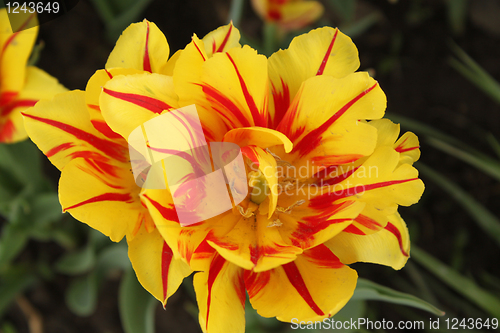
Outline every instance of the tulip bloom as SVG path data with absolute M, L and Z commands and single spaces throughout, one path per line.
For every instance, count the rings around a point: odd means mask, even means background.
M 130 257 L 140 283 L 163 303 L 177 288 L 183 277 L 195 270 L 194 285 L 200 310 L 199 319 L 203 332 L 243 332 L 246 292 L 260 315 L 285 320 L 313 321 L 332 316 L 347 303 L 355 289 L 358 274 L 346 265 L 357 261 L 378 263 L 400 269 L 409 257 L 409 237 L 405 224 L 397 212 L 398 205 L 407 206 L 418 202 L 424 187 L 413 164 L 420 156 L 418 141 L 414 134 L 406 133 L 399 138 L 399 126 L 383 118 L 386 105 L 385 96 L 377 82 L 364 72 L 355 72 L 359 66 L 357 49 L 349 38 L 334 28 L 321 28 L 295 38 L 288 49 L 276 52 L 269 59 L 249 47 L 239 45 L 239 32 L 231 25 L 224 26 L 200 39 L 194 36 L 191 43 L 168 59 L 169 51 L 165 38 L 153 23 L 145 21 L 128 28 L 120 38 L 103 71 L 99 71 L 91 78 L 85 92 L 70 92 L 25 112 L 27 127 L 31 137 L 61 171 L 60 197 L 63 208 L 77 218 L 117 240 L 127 234 Z M 229 193 L 247 193 L 243 200 L 224 213 L 193 224 L 181 224 L 167 179 L 163 177 L 164 189 L 140 188 L 133 177 L 126 144 L 131 133 L 151 120 L 190 105 L 195 105 L 206 143 L 231 143 L 238 146 L 244 158 L 244 166 L 235 172 L 244 173 L 248 183 L 225 185 Z M 197 188 L 183 188 L 189 201 L 203 201 L 210 191 L 206 184 Z M 177 155 L 191 163 L 192 155 L 183 152 Z M 185 178 L 191 180 L 200 176 L 196 169 Z M 186 133 L 193 133 L 195 128 L 186 122 Z
M 282 30 L 287 31 L 298 30 L 303 28 L 317 20 L 323 13 L 324 9 L 321 3 L 317 1 L 289 0 L 252 0 L 252 5 L 257 14 L 266 22 L 276 23 Z
M 34 105 L 41 99 L 49 99 L 58 93 L 64 92 L 66 89 L 62 86 L 52 77 L 45 72 L 34 66 L 26 66 L 38 33 L 37 19 L 35 14 L 28 15 L 18 14 L 23 16 L 20 31 L 13 33 L 5 7 L 0 12 L 0 143 L 12 143 L 28 138 L 20 112 Z M 29 26 L 33 28 L 24 29 Z

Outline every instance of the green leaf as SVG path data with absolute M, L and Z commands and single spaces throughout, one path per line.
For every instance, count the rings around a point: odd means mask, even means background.
M 67 305 L 71 311 L 80 316 L 89 316 L 95 311 L 97 304 L 97 298 L 98 290 L 95 272 L 90 273 L 90 274 L 73 279 L 68 288 L 65 295 Z
M 463 276 L 459 273 L 417 247 L 413 246 L 412 249 L 412 258 L 427 269 L 433 274 L 439 278 L 458 293 L 472 302 L 495 318 L 500 318 L 500 299 L 494 296 L 488 291 L 481 288 L 473 281 Z
M 128 269 L 122 279 L 119 291 L 119 308 L 122 325 L 125 333 L 154 333 L 154 314 L 158 301 L 145 290 L 138 282 L 133 269 Z
M 15 267 L 11 267 L 8 272 L 0 277 L 0 317 L 2 317 L 5 312 L 12 302 L 16 296 L 35 283 L 36 279 L 34 275 L 26 269 L 22 267 L 17 266 Z
M 500 83 L 498 82 L 480 66 L 462 49 L 453 42 L 449 44 L 451 49 L 454 52 L 458 59 L 452 58 L 449 60 L 449 64 L 486 94 L 488 95 L 498 103 L 500 103 Z
M 354 0 L 330 0 L 329 3 L 332 7 L 339 15 L 343 20 L 349 22 L 353 21 L 355 12 L 356 5 L 356 1 Z
M 119 243 L 114 243 L 108 246 L 99 253 L 97 259 L 97 267 L 96 269 L 108 271 L 112 269 L 119 269 L 125 271 L 129 270 L 131 268 L 131 264 L 128 255 L 126 244 L 121 242 Z
M 2 270 L 5 266 L 9 264 L 11 260 L 17 256 L 24 247 L 28 240 L 28 236 L 27 231 L 22 229 L 15 225 L 9 224 L 5 224 L 3 227 L 2 232 L 0 236 L 0 270 Z
M 478 202 L 469 194 L 454 183 L 449 180 L 444 176 L 431 168 L 417 161 L 416 165 L 417 169 L 421 171 L 422 175 L 429 178 L 444 190 L 454 199 L 461 204 L 462 207 L 472 216 L 474 220 L 485 233 L 492 238 L 500 245 L 500 219 L 499 219 L 485 207 Z
M 10 175 L 12 176 L 14 180 L 26 185 L 37 186 L 41 184 L 43 180 L 43 177 L 41 165 L 41 153 L 35 145 L 31 141 L 27 140 L 19 143 L 8 145 L 0 145 L 0 167 Z
M 357 284 L 352 300 L 376 300 L 409 306 L 421 309 L 439 316 L 445 315 L 443 314 L 445 313 L 427 302 L 422 300 L 415 296 L 394 290 L 365 279 L 359 278 Z
M 447 0 L 448 13 L 448 17 L 449 23 L 452 29 L 455 34 L 459 34 L 463 33 L 465 27 L 465 23 L 467 16 L 467 11 L 469 4 L 469 0 Z
M 86 247 L 78 251 L 70 253 L 66 253 L 63 257 L 58 260 L 55 266 L 56 270 L 59 272 L 70 275 L 76 275 L 84 273 L 90 271 L 94 267 L 96 259 L 95 253 L 93 247 L 87 245 Z

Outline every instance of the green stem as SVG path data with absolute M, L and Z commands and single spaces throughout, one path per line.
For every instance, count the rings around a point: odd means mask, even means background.
M 244 7 L 245 0 L 232 0 L 232 2 L 229 15 L 229 21 L 232 21 L 233 25 L 237 27 L 239 27 Z

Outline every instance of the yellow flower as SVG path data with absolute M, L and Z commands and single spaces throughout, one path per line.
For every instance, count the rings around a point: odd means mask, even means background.
M 409 257 L 409 238 L 405 224 L 396 211 L 398 206 L 416 203 L 425 188 L 412 164 L 419 156 L 418 139 L 409 132 L 398 139 L 399 127 L 383 117 L 387 99 L 377 83 L 364 72 L 355 73 L 359 65 L 357 50 L 350 39 L 336 29 L 321 28 L 294 39 L 287 50 L 278 51 L 268 59 L 247 46 L 239 46 L 239 32 L 231 25 L 222 27 L 200 39 L 194 36 L 191 43 L 170 58 L 166 39 L 152 22 L 133 24 L 124 32 L 108 60 L 105 70 L 98 71 L 89 81 L 86 91 L 60 95 L 50 102 L 42 102 L 26 112 L 26 126 L 31 137 L 61 171 L 60 198 L 63 207 L 80 220 L 101 231 L 116 241 L 127 235 L 130 257 L 140 283 L 163 303 L 178 287 L 183 277 L 195 270 L 194 282 L 200 313 L 200 324 L 204 332 L 244 332 L 245 290 L 252 305 L 261 315 L 285 321 L 319 320 L 333 315 L 347 303 L 356 287 L 357 273 L 346 265 L 358 261 L 379 263 L 400 269 Z M 195 104 L 206 144 L 224 142 L 238 145 L 244 158 L 244 168 L 233 171 L 245 174 L 249 184 L 226 184 L 228 193 L 248 193 L 244 200 L 222 214 L 193 224 L 181 224 L 168 182 L 162 177 L 163 189 L 142 189 L 136 185 L 125 138 L 151 120 Z M 195 206 L 211 193 L 208 183 L 196 188 L 182 187 L 187 202 Z M 189 149 L 176 157 L 190 162 L 197 152 Z M 165 141 L 179 139 L 158 128 Z M 190 123 L 186 125 L 186 138 L 197 129 Z M 201 173 L 194 169 L 185 179 L 197 179 Z M 167 174 L 169 161 L 164 160 L 161 174 Z M 148 142 L 151 152 L 165 147 L 157 147 Z M 148 152 L 131 152 L 139 153 L 147 160 Z
M 183 261 L 173 258 L 172 251 L 162 238 L 140 198 L 141 188 L 137 186 L 132 175 L 128 145 L 124 137 L 109 127 L 107 118 L 102 116 L 100 100 L 103 86 L 114 77 L 132 77 L 147 75 L 157 79 L 153 92 L 164 93 L 162 102 L 148 98 L 132 99 L 132 103 L 149 107 L 146 112 L 124 113 L 118 121 L 131 117 L 140 121 L 145 121 L 163 111 L 167 103 L 177 107 L 177 97 L 168 93 L 173 79 L 167 75 L 176 59 L 175 55 L 167 62 L 170 53 L 167 41 L 155 24 L 146 21 L 130 26 L 119 39 L 103 70 L 99 70 L 90 78 L 85 91 L 72 91 L 57 95 L 50 101 L 42 101 L 32 108 L 24 112 L 26 128 L 31 138 L 61 172 L 59 187 L 59 198 L 64 211 L 68 211 L 77 219 L 100 231 L 115 241 L 119 241 L 126 235 L 129 247 L 129 256 L 142 284 L 158 299 L 165 304 L 168 297 L 174 293 L 182 281 L 191 271 Z M 223 30 L 208 34 L 204 39 L 207 49 L 222 50 L 233 42 L 233 38 L 226 39 Z
M 49 99 L 58 93 L 64 92 L 66 89 L 59 84 L 56 79 L 34 66 L 27 66 L 28 59 L 31 53 L 38 31 L 36 14 L 15 14 L 23 16 L 19 31 L 13 33 L 5 7 L 0 12 L 0 143 L 12 143 L 26 139 L 28 136 L 24 128 L 23 120 L 20 112 L 34 105 L 41 99 Z M 23 28 L 33 26 L 28 29 Z
M 321 3 L 317 1 L 291 0 L 252 0 L 252 5 L 257 14 L 265 21 L 275 23 L 282 29 L 286 31 L 297 30 L 305 27 L 318 19 L 323 13 L 324 9 Z

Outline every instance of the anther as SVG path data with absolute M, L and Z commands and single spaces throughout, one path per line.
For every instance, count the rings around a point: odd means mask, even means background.
M 298 201 L 286 208 L 280 207 L 281 206 L 276 207 L 276 210 L 279 212 L 290 214 L 293 208 L 301 205 L 305 203 L 305 200 L 300 200 Z

